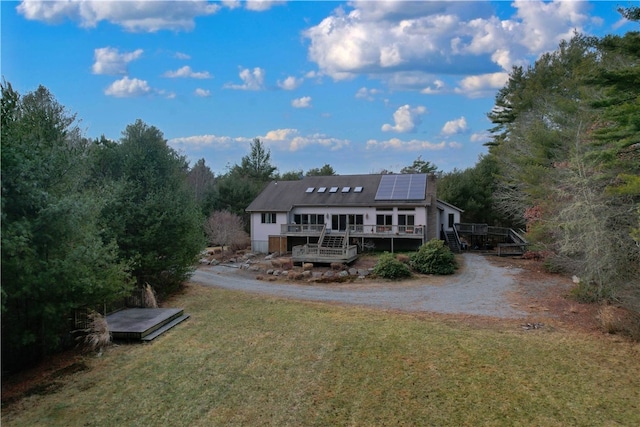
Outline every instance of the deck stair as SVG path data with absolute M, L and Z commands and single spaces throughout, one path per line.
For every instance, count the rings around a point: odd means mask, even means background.
M 320 245 L 321 247 L 334 248 L 339 248 L 343 247 L 344 243 L 344 236 L 342 235 L 325 235 Z
M 446 243 L 451 251 L 454 253 L 460 253 L 461 251 L 460 243 L 458 237 L 454 231 L 446 231 L 445 234 L 445 239 Z

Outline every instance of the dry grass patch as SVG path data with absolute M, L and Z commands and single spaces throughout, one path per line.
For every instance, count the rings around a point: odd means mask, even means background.
M 640 347 L 636 344 L 584 335 L 545 331 L 525 332 L 511 324 L 502 329 L 470 327 L 463 323 L 413 315 L 382 312 L 317 303 L 302 303 L 192 285 L 170 305 L 184 307 L 193 317 L 149 345 L 123 345 L 110 349 L 100 358 L 87 358 L 83 361 L 92 369 L 66 376 L 64 385 L 52 394 L 30 396 L 2 410 L 3 425 L 101 425 L 105 426 L 138 425 L 238 426 L 253 425 L 456 425 L 463 426 L 492 425 L 640 425 Z

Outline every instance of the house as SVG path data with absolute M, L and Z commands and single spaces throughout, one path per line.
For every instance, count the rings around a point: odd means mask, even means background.
M 254 251 L 266 253 L 277 252 L 291 252 L 295 261 L 329 262 L 334 258 L 347 262 L 356 258 L 358 252 L 369 249 L 394 251 L 416 249 L 431 238 L 441 238 L 445 231 L 454 231 L 454 224 L 459 223 L 462 210 L 437 198 L 436 176 L 432 174 L 399 174 L 377 175 L 361 175 L 309 176 L 297 181 L 272 181 L 246 209 L 250 216 L 251 243 Z

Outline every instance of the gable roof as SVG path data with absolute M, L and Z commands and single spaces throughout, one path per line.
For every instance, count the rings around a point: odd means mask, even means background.
M 299 181 L 272 181 L 267 186 L 246 209 L 247 212 L 287 212 L 297 206 L 350 206 L 354 207 L 375 206 L 431 206 L 431 198 L 425 191 L 421 194 L 422 198 L 415 200 L 375 200 L 382 177 L 391 175 L 376 175 L 368 174 L 362 175 L 308 176 Z M 427 174 L 415 174 L 413 179 L 427 181 Z M 356 188 L 361 191 L 356 192 Z

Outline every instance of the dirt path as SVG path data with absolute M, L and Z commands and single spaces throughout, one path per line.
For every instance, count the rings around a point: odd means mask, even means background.
M 397 282 L 359 282 L 344 284 L 296 284 L 259 281 L 242 274 L 235 268 L 220 266 L 199 268 L 193 275 L 191 281 L 195 283 L 223 288 L 302 300 L 321 301 L 405 311 L 462 314 L 508 318 L 519 318 L 526 317 L 527 313 L 511 305 L 507 294 L 517 290 L 517 282 L 514 276 L 522 271 L 517 268 L 500 267 L 493 265 L 482 255 L 464 253 L 463 258 L 463 265 L 459 272 L 452 276 L 442 277 L 426 276 L 422 279 Z

